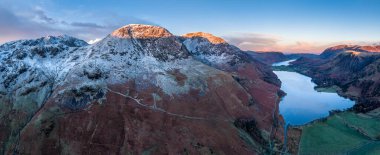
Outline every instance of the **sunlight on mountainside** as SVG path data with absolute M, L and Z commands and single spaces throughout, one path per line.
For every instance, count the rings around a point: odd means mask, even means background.
M 380 0 L 362 1 L 355 0 L 333 1 L 309 0 L 305 1 L 277 0 L 234 1 L 228 0 L 134 0 L 82 1 L 66 0 L 62 1 L 44 0 L 0 0 L 0 155 L 40 155 L 124 154 L 163 155 L 255 155 L 380 154 L 380 19 Z

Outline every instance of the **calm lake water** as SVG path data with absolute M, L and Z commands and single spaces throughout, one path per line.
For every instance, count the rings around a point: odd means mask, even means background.
M 288 60 L 286 61 L 275 63 L 271 66 L 288 66 L 290 62 L 296 61 L 294 60 Z
M 295 72 L 281 71 L 274 71 L 282 83 L 281 89 L 287 93 L 287 94 L 282 100 L 280 104 L 280 114 L 284 117 L 286 124 L 297 125 L 302 125 L 317 119 L 325 117 L 329 115 L 329 111 L 334 110 L 343 110 L 349 108 L 353 106 L 355 102 L 337 95 L 337 93 L 319 92 L 313 89 L 316 85 L 315 83 L 311 82 L 311 78 L 300 74 Z M 289 62 L 283 64 L 287 66 Z

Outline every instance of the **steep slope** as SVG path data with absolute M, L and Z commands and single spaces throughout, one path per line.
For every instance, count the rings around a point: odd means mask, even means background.
M 244 51 L 248 54 L 254 59 L 258 60 L 268 65 L 272 65 L 274 63 L 290 60 L 302 58 L 317 58 L 318 56 L 318 55 L 307 53 L 301 53 L 285 54 L 281 52 L 275 52 L 269 51 L 263 52 L 259 51 Z
M 253 60 L 237 48 L 219 40 L 208 40 L 210 35 L 178 37 L 161 27 L 145 25 L 128 25 L 113 32 L 101 41 L 93 45 L 87 45 L 82 41 L 67 36 L 54 38 L 52 42 L 44 42 L 52 37 L 39 39 L 44 43 L 38 43 L 38 48 L 45 49 L 32 57 L 35 44 L 27 44 L 22 41 L 2 45 L 0 49 L 1 61 L 10 66 L 0 70 L 2 79 L 1 94 L 1 126 L 0 137 L 2 154 L 90 154 L 94 153 L 131 154 L 151 153 L 156 154 L 260 154 L 275 150 L 274 144 L 281 146 L 282 132 L 275 132 L 282 128 L 277 109 L 279 98 L 279 82 L 275 75 L 264 65 Z M 26 53 L 26 57 L 18 59 L 18 53 Z M 51 46 L 59 48 L 57 53 Z
M 196 59 L 204 63 L 221 70 L 230 73 L 234 78 L 252 97 L 250 100 L 250 105 L 258 124 L 258 126 L 264 129 L 263 131 L 272 138 L 277 137 L 282 135 L 282 129 L 277 127 L 282 126 L 282 118 L 279 117 L 278 106 L 278 102 L 284 93 L 278 89 L 281 83 L 267 65 L 263 64 L 252 58 L 246 53 L 234 46 L 230 45 L 224 41 L 220 41 L 220 39 L 215 39 L 215 36 L 209 35 L 204 39 L 204 35 L 196 35 L 201 33 L 191 33 L 183 35 L 185 39 L 184 44 L 192 55 Z M 219 42 L 213 42 L 209 40 L 219 40 Z M 268 89 L 263 92 L 263 88 Z
M 251 51 L 247 51 L 245 52 L 254 58 L 266 64 L 270 65 L 274 63 L 284 61 L 289 60 L 287 56 L 284 53 L 280 52 L 259 52 Z
M 291 60 L 293 59 L 306 58 L 318 58 L 319 56 L 320 55 L 309 53 L 291 53 L 293 54 L 288 54 L 286 55 L 288 59 L 292 59 Z
M 32 40 L 24 40 L 7 43 L 0 46 L 0 60 L 2 65 L 0 67 L 0 142 L 1 146 L 0 151 L 3 155 L 6 147 L 18 141 L 19 136 L 18 134 L 38 110 L 46 101 L 59 81 L 63 80 L 64 76 L 69 70 L 70 66 L 73 66 L 78 62 L 73 60 L 78 55 L 84 54 L 80 52 L 75 52 L 79 47 L 86 46 L 86 42 L 67 36 L 61 36 L 55 37 L 51 36 Z

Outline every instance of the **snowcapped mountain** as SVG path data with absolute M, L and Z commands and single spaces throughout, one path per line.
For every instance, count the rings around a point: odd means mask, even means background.
M 213 66 L 218 66 L 223 67 L 220 65 L 234 65 L 240 63 L 244 63 L 249 61 L 244 53 L 240 52 L 240 49 L 225 42 L 222 38 L 216 37 L 212 35 L 207 33 L 198 32 L 196 33 L 191 33 L 183 35 L 185 39 L 184 44 L 192 55 L 197 59 L 207 64 L 211 64 Z
M 2 154 L 26 153 L 39 154 L 43 153 L 56 154 L 60 153 L 85 154 L 98 152 L 119 154 L 153 152 L 160 154 L 195 153 L 241 154 L 262 153 L 281 147 L 282 134 L 281 119 L 278 114 L 278 105 L 281 94 L 279 88 L 280 82 L 267 66 L 253 59 L 236 47 L 229 44 L 222 39 L 206 33 L 192 33 L 177 37 L 163 27 L 133 24 L 119 28 L 97 43 L 89 45 L 84 41 L 67 36 L 47 37 L 34 40 L 24 40 L 7 43 L 0 46 L 0 92 L 0 138 Z
M 53 81 L 62 81 L 64 77 L 70 69 L 70 68 L 78 63 L 77 59 L 81 53 L 75 53 L 80 47 L 87 46 L 87 43 L 72 37 L 66 36 L 51 36 L 42 38 L 34 40 L 23 40 L 7 43 L 0 46 L 0 56 L 1 62 L 0 71 L 1 71 L 0 78 L 0 91 L 5 97 L 22 96 L 34 92 L 42 91 L 43 95 L 36 95 L 36 101 L 40 107 L 44 99 L 53 85 Z M 18 100 L 15 101 L 17 104 Z

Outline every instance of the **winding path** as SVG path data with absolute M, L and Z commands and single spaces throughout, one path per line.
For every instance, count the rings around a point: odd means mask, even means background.
M 131 96 L 123 94 L 119 92 L 112 90 L 107 87 L 106 89 L 111 92 L 117 94 L 126 98 L 131 99 L 140 106 L 141 106 L 148 109 L 161 112 L 169 115 L 186 119 L 201 120 L 217 121 L 232 122 L 231 120 L 213 119 L 206 118 L 200 117 L 190 116 L 169 112 L 161 108 L 157 107 L 155 99 L 155 96 L 154 99 L 154 104 L 150 106 L 141 102 L 141 99 L 131 97 Z

